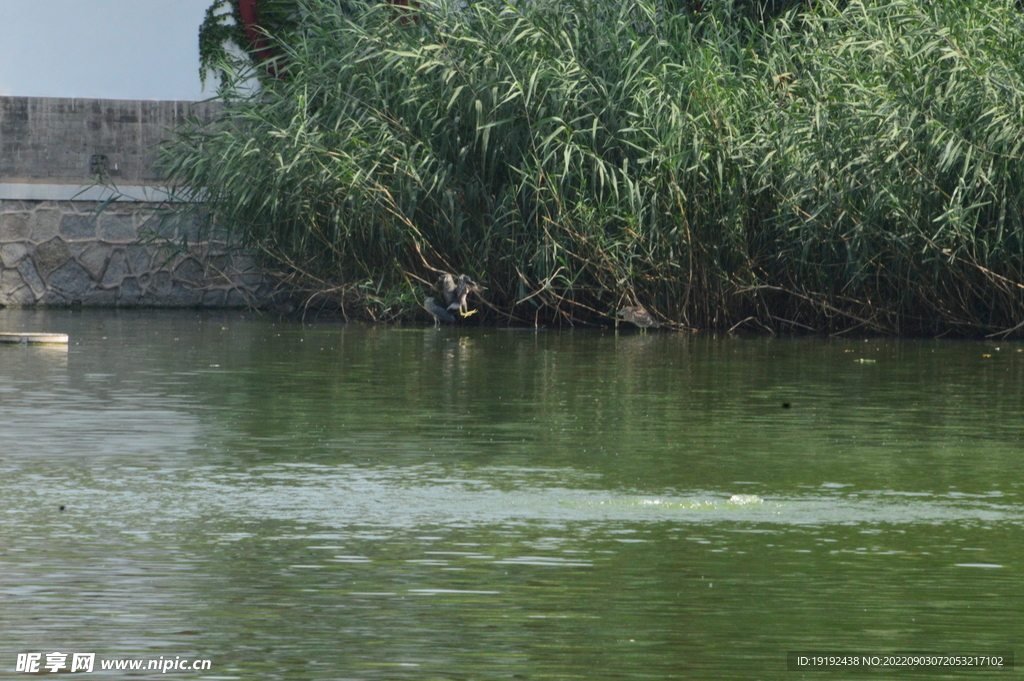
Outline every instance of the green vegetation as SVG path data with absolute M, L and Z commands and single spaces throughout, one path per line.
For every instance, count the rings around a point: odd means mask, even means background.
M 609 323 L 620 304 L 642 303 L 664 322 L 694 327 L 978 335 L 1006 332 L 1024 322 L 1024 19 L 1012 0 L 896 0 L 884 3 L 822 1 L 793 7 L 707 3 L 701 13 L 644 1 L 534 0 L 512 5 L 478 2 L 459 12 L 424 3 L 415 20 L 386 4 L 353 11 L 329 0 L 298 0 L 300 26 L 279 43 L 288 74 L 253 93 L 230 71 L 224 71 L 224 117 L 211 127 L 189 126 L 164 150 L 168 171 L 179 184 L 205 188 L 209 212 L 317 301 L 341 305 L 347 314 L 377 319 L 427 316 L 417 307 L 440 271 L 465 272 L 488 287 L 484 320 L 553 323 Z
M 253 48 L 244 28 L 239 0 L 214 0 L 213 4 L 208 8 L 199 31 L 200 76 L 204 83 L 209 73 L 215 73 L 221 85 L 227 85 L 239 77 L 255 77 L 265 82 L 271 77 L 264 65 L 248 58 L 246 53 Z M 258 0 L 257 5 L 262 30 L 259 34 L 266 38 L 267 47 L 273 50 L 280 40 L 290 41 L 299 25 L 298 5 L 295 0 Z

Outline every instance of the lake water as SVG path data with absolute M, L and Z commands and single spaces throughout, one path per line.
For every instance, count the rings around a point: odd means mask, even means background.
M 0 676 L 14 678 L 18 653 L 93 652 L 99 660 L 209 659 L 209 671 L 140 672 L 130 678 L 277 679 L 829 679 L 829 673 L 786 671 L 789 652 L 1006 654 L 1024 637 L 1024 465 L 1024 345 L 1004 342 L 738 338 L 670 333 L 373 327 L 335 323 L 302 324 L 238 313 L 0 310 L 0 331 L 66 332 L 69 347 L 0 346 Z M 930 678 L 993 677 L 974 670 L 929 671 Z

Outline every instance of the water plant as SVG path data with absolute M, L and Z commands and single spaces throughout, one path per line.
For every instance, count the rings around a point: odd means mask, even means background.
M 928 2 L 707 3 L 672 6 L 649 0 L 533 0 L 514 3 L 474 2 L 462 8 L 423 2 L 412 16 L 390 5 L 346 5 L 329 0 L 296 0 L 302 22 L 278 45 L 288 75 L 254 92 L 229 73 L 222 88 L 223 116 L 211 125 L 187 125 L 164 150 L 165 165 L 173 182 L 203 188 L 206 210 L 308 296 L 340 306 L 350 315 L 389 320 L 422 313 L 417 304 L 440 272 L 466 272 L 489 287 L 484 319 L 538 323 L 609 323 L 622 305 L 642 305 L 668 326 L 974 334 L 1013 332 L 1024 324 L 1024 66 L 1024 22 L 1013 0 Z

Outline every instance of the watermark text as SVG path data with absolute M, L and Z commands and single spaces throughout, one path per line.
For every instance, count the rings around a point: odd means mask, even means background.
M 207 671 L 211 669 L 211 660 L 184 658 L 180 656 L 143 659 L 129 659 L 121 658 L 101 659 L 97 661 L 95 653 L 65 653 L 56 651 L 48 653 L 43 652 L 21 653 L 17 655 L 15 671 L 25 673 L 75 673 L 80 672 L 89 673 L 97 670 L 156 671 L 163 673 L 182 671 Z

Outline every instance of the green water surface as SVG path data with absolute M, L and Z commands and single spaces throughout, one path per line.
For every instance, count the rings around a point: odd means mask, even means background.
M 293 322 L 236 313 L 0 310 L 0 331 L 66 332 L 69 348 L 0 344 L 0 678 L 32 678 L 14 673 L 18 653 L 94 652 L 99 659 L 209 658 L 209 672 L 132 673 L 124 678 L 284 679 L 845 679 L 828 673 L 787 671 L 788 651 L 1008 653 L 1022 637 L 1024 354 L 1017 343 L 841 339 L 746 339 L 670 333 L 389 327 Z M 927 671 L 930 678 L 1009 678 L 1014 672 Z M 890 669 L 869 672 L 874 679 L 922 675 Z

